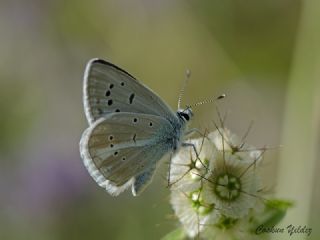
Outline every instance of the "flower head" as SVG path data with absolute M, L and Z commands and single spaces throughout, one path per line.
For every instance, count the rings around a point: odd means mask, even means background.
M 179 219 L 188 235 L 188 236 L 193 237 L 197 236 L 203 230 L 205 225 L 209 223 L 214 223 L 217 219 L 217 212 L 214 208 L 214 204 L 208 204 L 203 200 L 202 196 L 202 192 L 201 188 L 197 190 L 192 192 L 187 192 L 173 191 L 171 195 L 171 203 L 176 215 Z
M 203 176 L 207 173 L 210 160 L 210 158 L 214 156 L 214 147 L 211 141 L 206 138 L 192 139 L 188 143 L 193 145 L 196 149 L 190 148 L 184 148 L 172 159 L 170 171 L 171 195 L 171 204 L 175 212 L 187 233 L 191 237 L 195 237 L 203 230 L 205 225 L 209 223 L 214 223 L 218 218 L 219 212 L 215 210 L 215 204 L 206 202 L 203 197 Z
M 249 209 L 253 207 L 257 199 L 256 195 L 258 194 L 259 181 L 255 173 L 254 168 L 247 163 L 250 160 L 243 161 L 233 154 L 229 152 L 222 153 L 218 151 L 215 159 L 210 162 L 211 168 L 212 170 L 206 174 L 203 186 L 204 190 L 204 197 L 208 203 L 215 203 L 217 208 L 226 216 L 236 218 L 242 217 L 248 213 Z
M 185 147 L 180 150 L 179 153 L 172 158 L 169 176 L 170 185 L 172 186 L 172 189 L 178 189 L 181 191 L 186 191 L 190 192 L 199 189 L 201 186 L 201 182 L 202 178 L 206 173 L 208 169 L 209 160 L 214 154 L 215 149 L 213 143 L 206 138 L 199 138 L 190 140 L 186 143 L 190 144 L 190 147 Z M 191 146 L 191 144 L 196 148 L 197 154 Z
M 182 148 L 178 154 L 172 159 L 170 172 L 171 194 L 171 203 L 176 215 L 179 219 L 189 237 L 193 237 L 201 233 L 205 234 L 212 233 L 213 228 L 216 236 L 217 233 L 224 235 L 224 231 L 231 229 L 236 233 L 238 228 L 244 224 L 241 220 L 249 216 L 250 212 L 256 208 L 259 193 L 260 183 L 256 170 L 258 165 L 262 158 L 262 152 L 258 151 L 246 144 L 242 143 L 239 138 L 232 134 L 226 129 L 219 128 L 214 132 L 210 133 L 207 137 L 189 140 L 190 147 Z

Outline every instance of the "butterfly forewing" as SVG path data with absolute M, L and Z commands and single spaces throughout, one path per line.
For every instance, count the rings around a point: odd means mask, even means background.
M 91 124 L 100 117 L 113 112 L 121 112 L 142 113 L 160 116 L 170 119 L 175 117 L 175 115 L 169 107 L 150 89 L 143 85 L 127 72 L 112 64 L 102 60 L 97 59 L 93 59 L 87 65 L 84 78 L 84 105 L 86 114 L 89 124 Z
M 109 114 L 99 119 L 88 128 L 83 135 L 80 145 L 80 149 L 82 157 L 87 168 L 92 177 L 97 181 L 100 186 L 104 186 L 111 194 L 117 194 L 120 192 L 111 192 L 115 189 L 118 191 L 123 186 L 133 178 L 139 176 L 139 182 L 134 190 L 135 193 L 140 191 L 151 179 L 157 163 L 172 147 L 172 142 L 166 142 L 166 139 L 171 139 L 170 135 L 175 131 L 169 121 L 162 117 L 148 114 L 124 113 L 120 113 Z M 108 190 L 109 185 L 113 186 L 112 191 Z

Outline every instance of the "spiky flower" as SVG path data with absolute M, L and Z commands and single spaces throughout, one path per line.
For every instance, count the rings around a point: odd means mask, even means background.
M 189 144 L 195 146 L 188 148 L 182 148 L 178 154 L 171 160 L 170 180 L 171 186 L 171 204 L 187 235 L 192 238 L 197 236 L 201 239 L 261 239 L 269 236 L 256 236 L 255 229 L 264 213 L 268 216 L 272 215 L 266 206 L 261 195 L 261 189 L 258 171 L 262 157 L 264 151 L 255 149 L 255 148 L 246 144 L 239 138 L 224 128 L 220 128 L 205 137 L 197 139 L 190 140 Z M 279 213 L 278 208 L 272 214 Z
M 171 161 L 171 165 L 169 175 L 169 180 L 173 190 L 177 188 L 181 191 L 186 191 L 190 192 L 199 189 L 201 185 L 202 176 L 206 174 L 208 170 L 208 166 L 210 158 L 214 155 L 215 148 L 212 142 L 205 138 L 201 138 L 197 139 L 188 140 L 188 144 L 192 144 L 195 148 L 189 147 L 182 148 L 179 152 Z
M 173 191 L 171 197 L 171 203 L 175 211 L 176 216 L 178 217 L 188 235 L 191 237 L 197 236 L 203 229 L 206 224 L 210 223 L 214 223 L 217 219 L 217 212 L 214 208 L 214 204 L 206 204 L 202 197 L 202 193 L 201 188 L 197 190 L 192 192 L 187 192 Z
M 214 209 L 215 203 L 206 203 L 203 198 L 203 180 L 202 176 L 207 173 L 210 160 L 209 158 L 214 155 L 214 149 L 212 143 L 206 139 L 197 139 L 195 140 L 190 140 L 189 143 L 194 145 L 197 152 L 190 148 L 184 148 L 172 159 L 170 172 L 171 194 L 171 204 L 182 225 L 189 236 L 194 237 L 199 234 L 207 223 L 214 223 L 217 219 L 219 213 Z
M 251 151 L 243 151 L 243 144 L 240 148 L 236 137 L 227 130 L 222 129 L 218 129 L 215 133 L 209 134 L 208 138 L 213 142 L 216 148 L 215 155 L 214 157 L 210 159 L 209 166 L 210 171 L 204 177 L 205 180 L 203 185 L 204 189 L 204 197 L 209 204 L 214 203 L 224 216 L 235 218 L 239 218 L 248 214 L 249 209 L 253 208 L 257 199 L 259 187 L 259 179 L 256 173 L 257 160 L 261 160 L 261 153 L 255 150 L 253 155 Z

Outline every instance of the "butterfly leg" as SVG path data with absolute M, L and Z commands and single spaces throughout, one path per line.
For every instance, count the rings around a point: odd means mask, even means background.
M 186 138 L 191 137 L 189 136 L 195 133 L 197 133 L 202 137 L 206 137 L 205 134 L 203 134 L 200 130 L 196 128 L 193 128 L 189 130 L 185 133 L 185 136 Z
M 196 158 L 195 160 L 192 160 L 192 162 L 196 162 L 197 160 L 206 168 L 208 167 L 203 163 L 199 157 L 199 154 L 197 150 L 195 145 L 191 143 L 188 143 L 184 142 L 183 144 L 182 142 L 182 147 L 192 147 L 193 151 L 195 152 Z M 176 183 L 186 175 L 191 169 L 184 173 L 182 177 L 177 180 L 173 182 L 171 182 L 171 162 L 172 156 L 171 154 L 168 170 L 168 183 L 167 187 L 170 187 Z M 188 139 L 188 135 L 190 135 L 194 133 L 198 133 L 202 138 L 203 136 L 203 142 L 206 137 L 207 131 L 206 129 L 205 133 L 203 133 L 198 129 L 196 128 L 195 128 L 188 130 L 185 134 Z M 201 149 L 200 147 L 200 151 L 201 153 Z
M 192 147 L 196 155 L 196 158 L 199 159 L 199 155 L 197 151 L 196 146 L 192 143 L 188 143 L 184 142 L 184 144 L 183 142 L 181 146 L 184 147 Z

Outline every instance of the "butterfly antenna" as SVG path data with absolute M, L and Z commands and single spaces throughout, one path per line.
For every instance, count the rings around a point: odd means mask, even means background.
M 200 102 L 194 104 L 190 107 L 194 107 L 204 104 L 216 102 L 218 100 L 225 98 L 226 96 L 227 95 L 223 94 L 219 96 L 218 97 L 206 100 L 204 100 Z
M 182 108 L 181 107 L 181 101 L 185 91 L 185 89 L 187 85 L 189 79 L 191 75 L 191 72 L 188 68 L 185 73 L 185 78 L 181 89 L 180 92 L 178 100 L 178 109 Z

